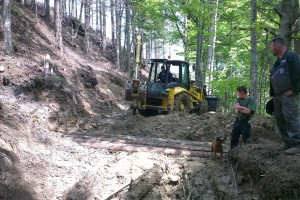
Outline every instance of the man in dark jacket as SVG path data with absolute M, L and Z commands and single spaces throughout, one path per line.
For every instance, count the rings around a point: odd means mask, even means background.
M 270 44 L 270 48 L 274 56 L 278 58 L 273 67 L 271 71 L 270 78 L 270 95 L 274 100 L 274 110 L 276 122 L 282 139 L 284 141 L 284 145 L 285 153 L 291 155 L 300 154 L 300 126 L 298 110 L 299 101 L 300 81 L 300 65 L 299 56 L 293 52 L 288 50 L 284 44 L 283 39 L 279 38 L 274 38 Z
M 161 81 L 160 82 L 164 83 L 166 80 L 166 70 L 165 65 L 162 65 L 161 68 L 161 72 L 159 73 L 157 78 Z

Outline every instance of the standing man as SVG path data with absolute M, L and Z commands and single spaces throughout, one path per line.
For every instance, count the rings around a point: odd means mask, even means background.
M 233 108 L 237 111 L 237 117 L 235 122 L 234 123 L 231 135 L 231 149 L 237 146 L 239 141 L 240 135 L 242 135 L 243 143 L 246 144 L 247 140 L 250 136 L 250 132 L 251 128 L 250 121 L 256 109 L 255 100 L 248 96 L 247 92 L 247 88 L 244 86 L 238 86 L 236 92 L 237 90 L 237 94 L 238 98 L 237 101 L 233 106 Z
M 298 110 L 299 99 L 300 83 L 300 65 L 299 56 L 293 52 L 288 50 L 287 49 L 282 38 L 274 38 L 270 44 L 270 48 L 274 56 L 278 58 L 273 67 L 271 71 L 270 78 L 270 95 L 274 100 L 274 110 L 276 122 L 281 136 L 281 138 L 284 142 L 284 149 L 286 154 L 291 155 L 300 154 L 300 126 Z

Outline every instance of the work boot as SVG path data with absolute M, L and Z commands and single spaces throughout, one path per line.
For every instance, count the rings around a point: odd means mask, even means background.
M 292 147 L 292 148 L 285 150 L 285 154 L 288 155 L 300 155 L 300 147 Z

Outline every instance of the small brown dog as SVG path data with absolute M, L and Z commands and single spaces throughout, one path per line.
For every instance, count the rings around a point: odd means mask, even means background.
M 223 149 L 222 145 L 225 140 L 226 140 L 226 136 L 219 136 L 212 142 L 211 149 L 211 154 L 215 153 L 214 154 L 215 158 L 216 156 L 217 155 L 215 154 L 220 153 L 220 157 L 222 161 L 223 159 Z

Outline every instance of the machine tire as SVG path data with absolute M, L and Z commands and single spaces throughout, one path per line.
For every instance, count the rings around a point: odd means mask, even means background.
M 181 93 L 177 95 L 176 95 L 174 99 L 174 111 L 183 112 L 190 112 L 189 101 L 189 97 L 187 93 Z
M 198 110 L 198 114 L 202 114 L 206 112 L 208 112 L 208 101 L 207 100 L 203 100 L 200 102 L 200 106 Z
M 148 117 L 158 115 L 158 111 L 156 110 L 145 109 L 145 110 L 138 109 L 139 114 L 145 117 Z
M 131 111 L 132 115 L 136 115 L 136 112 L 137 108 L 133 107 L 132 106 Z

